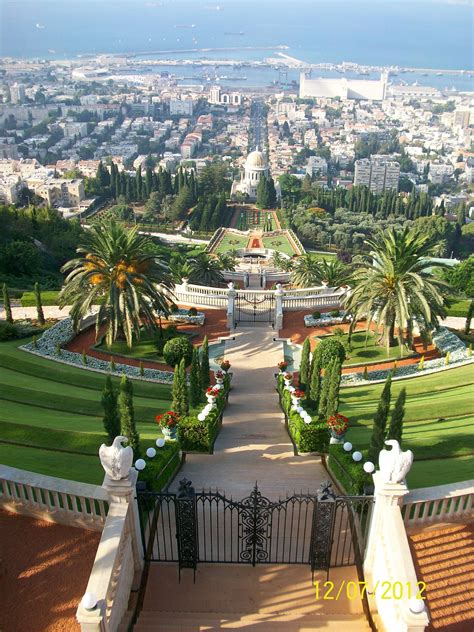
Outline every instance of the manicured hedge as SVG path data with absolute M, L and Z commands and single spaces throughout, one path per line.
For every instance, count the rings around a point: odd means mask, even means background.
M 354 461 L 351 454 L 345 451 L 342 444 L 333 444 L 329 446 L 329 456 L 327 462 L 328 467 L 331 473 L 344 489 L 345 492 L 350 495 L 364 495 L 364 486 L 370 486 L 372 483 L 372 476 L 366 473 L 363 469 L 363 464 L 366 459 L 364 458 L 359 462 Z
M 156 456 L 152 458 L 146 457 L 146 448 L 151 446 L 142 441 L 141 448 L 146 465 L 145 469 L 139 472 L 138 480 L 146 482 L 147 489 L 151 491 L 160 491 L 163 487 L 167 483 L 179 464 L 180 458 L 180 446 L 178 441 L 167 441 L 165 445 L 161 448 L 155 447 L 156 451 Z
M 216 402 L 217 407 L 214 411 L 210 412 L 204 421 L 200 421 L 196 415 L 191 415 L 182 420 L 179 425 L 179 439 L 183 451 L 194 451 L 212 453 L 214 443 L 220 428 L 223 412 L 226 405 L 229 389 L 229 378 L 227 377 Z
M 315 417 L 309 425 L 304 422 L 296 411 L 291 410 L 292 403 L 290 393 L 284 387 L 284 379 L 279 375 L 277 389 L 280 395 L 280 402 L 286 417 L 288 430 L 291 437 L 299 452 L 313 452 L 326 453 L 328 449 L 330 434 L 326 423 L 320 421 Z

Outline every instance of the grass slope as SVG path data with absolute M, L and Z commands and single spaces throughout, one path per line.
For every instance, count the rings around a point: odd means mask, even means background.
M 409 484 L 413 487 L 422 487 L 426 485 L 437 485 L 471 478 L 474 469 L 474 364 L 439 373 L 392 383 L 392 407 L 401 388 L 406 387 L 407 395 L 403 440 L 403 448 L 413 450 L 415 457 L 415 464 L 409 476 Z M 373 419 L 383 385 L 375 385 L 341 389 L 340 412 L 350 417 L 351 427 L 347 437 L 359 449 L 367 448 L 371 438 Z
M 105 375 L 64 365 L 29 354 L 18 349 L 20 341 L 0 343 L 0 462 L 65 478 L 96 483 L 101 481 L 102 472 L 97 456 L 98 447 L 106 440 L 102 422 L 101 393 L 105 380 Z M 157 437 L 161 435 L 154 421 L 157 414 L 169 408 L 171 395 L 169 386 L 133 380 L 135 413 L 143 449 L 152 445 Z M 113 378 L 115 386 L 119 385 L 119 378 Z

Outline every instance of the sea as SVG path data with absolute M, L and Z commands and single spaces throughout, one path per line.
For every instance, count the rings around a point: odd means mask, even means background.
M 103 53 L 140 53 L 142 59 L 203 59 L 264 60 L 281 52 L 309 63 L 340 63 L 344 61 L 368 65 L 439 69 L 441 74 L 410 73 L 390 78 L 395 83 L 417 83 L 445 89 L 474 90 L 473 79 L 467 75 L 446 75 L 442 69 L 473 70 L 473 9 L 471 0 L 221 0 L 40 0 L 0 0 L 0 56 L 20 58 L 68 59 Z M 281 78 L 276 68 L 228 68 L 221 65 L 218 70 L 204 67 L 179 69 L 183 82 L 210 81 L 220 80 L 224 84 L 239 86 L 269 85 Z M 290 71 L 284 81 L 297 80 L 298 72 Z M 315 76 L 335 76 L 333 71 L 315 72 Z M 203 48 L 220 50 L 188 52 Z M 154 66 L 154 72 L 170 68 Z

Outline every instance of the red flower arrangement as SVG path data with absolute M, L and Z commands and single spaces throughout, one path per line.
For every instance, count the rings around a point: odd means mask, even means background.
M 224 378 L 224 374 L 223 371 L 219 370 L 215 372 L 215 377 L 219 379 L 223 379 Z
M 288 362 L 284 361 L 282 361 L 277 364 L 279 365 L 277 365 L 280 371 L 285 371 L 288 366 Z
M 302 398 L 305 396 L 305 392 L 297 389 L 292 393 L 293 397 L 301 399 Z
M 177 426 L 180 420 L 180 416 L 176 413 L 172 411 L 167 412 L 156 416 L 156 420 L 157 424 L 161 427 L 173 428 Z
M 336 413 L 328 418 L 327 423 L 330 429 L 337 434 L 341 435 L 345 433 L 349 425 L 349 419 L 340 413 Z
M 214 397 L 217 397 L 219 393 L 219 389 L 217 389 L 213 387 L 210 387 L 206 389 L 206 394 Z
M 283 376 L 285 380 L 292 380 L 294 376 L 293 377 L 293 373 L 287 372 L 286 374 L 285 372 Z
M 227 372 L 230 369 L 231 365 L 229 361 L 228 360 L 224 360 L 220 365 L 220 367 L 222 370 Z

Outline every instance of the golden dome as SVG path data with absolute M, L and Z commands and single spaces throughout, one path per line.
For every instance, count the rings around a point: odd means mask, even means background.
M 268 165 L 267 160 L 263 152 L 259 151 L 260 150 L 255 150 L 248 154 L 245 165 L 246 168 L 251 169 L 256 169 L 260 170 L 267 169 Z

